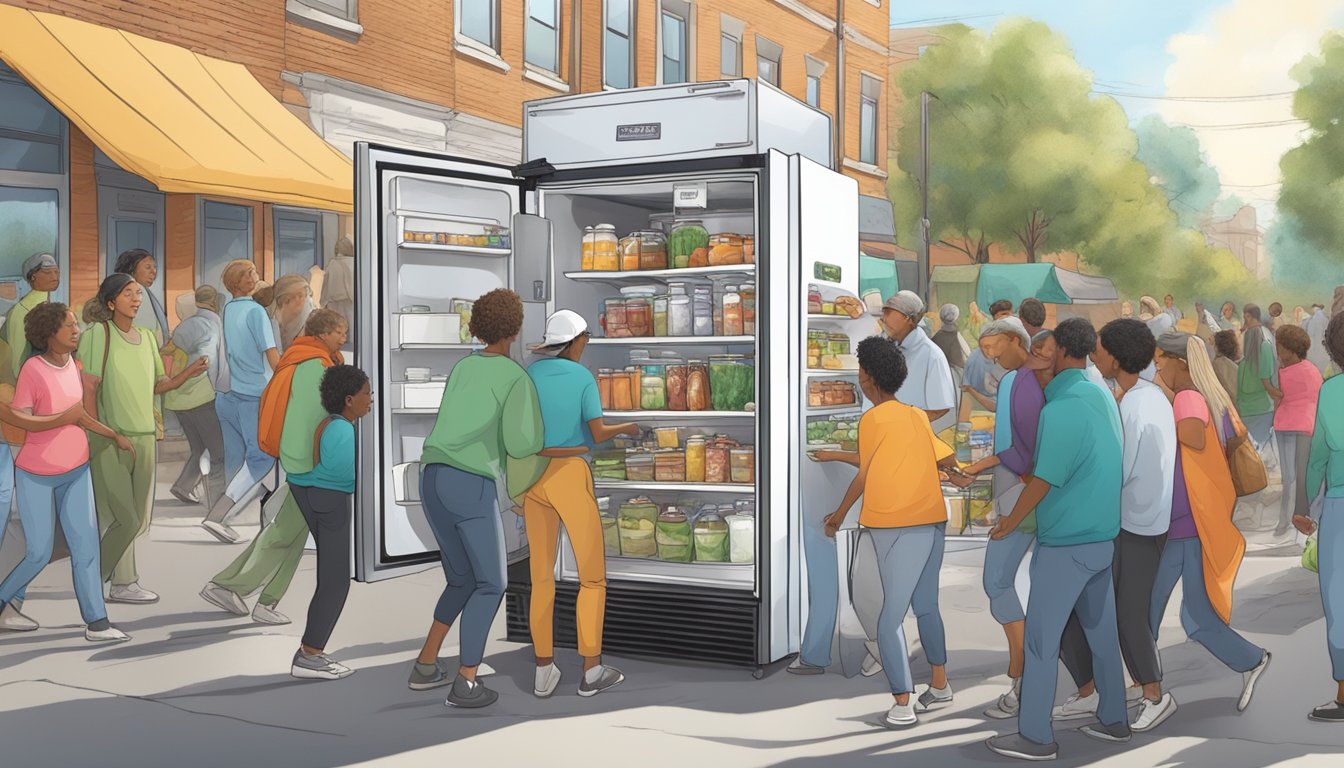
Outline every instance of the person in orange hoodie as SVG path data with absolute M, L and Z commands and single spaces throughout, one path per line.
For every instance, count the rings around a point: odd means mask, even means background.
M 278 458 L 287 474 L 310 472 L 313 468 L 313 436 L 319 423 L 328 416 L 320 399 L 320 383 L 326 368 L 343 363 L 340 350 L 347 340 L 348 327 L 344 318 L 333 311 L 319 309 L 310 314 L 302 334 L 286 349 L 261 397 L 258 440 L 263 451 Z M 277 604 L 286 593 L 304 549 L 308 534 L 308 525 L 286 485 L 276 492 L 285 494 L 279 513 L 238 558 L 206 584 L 199 596 L 216 607 L 242 617 L 250 613 L 243 599 L 265 586 L 251 616 L 258 623 L 276 625 L 291 623 L 289 618 L 277 611 Z
M 1166 543 L 1162 552 L 1151 604 L 1151 629 L 1155 640 L 1177 581 L 1183 583 L 1182 626 L 1189 638 L 1202 645 L 1221 662 L 1244 677 L 1236 711 L 1241 712 L 1249 706 L 1256 684 L 1270 663 L 1272 654 L 1247 640 L 1229 626 L 1232 609 L 1232 588 L 1245 552 L 1245 540 L 1231 519 L 1236 496 L 1223 445 L 1234 434 L 1244 434 L 1245 428 L 1227 392 L 1223 389 L 1211 364 L 1204 341 L 1188 333 L 1167 333 L 1158 338 L 1157 370 L 1164 383 L 1175 393 L 1173 404 L 1179 446 L 1171 519 Z

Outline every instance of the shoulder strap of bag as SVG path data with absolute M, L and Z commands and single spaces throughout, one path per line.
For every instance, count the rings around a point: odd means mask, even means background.
M 99 378 L 101 387 L 101 381 L 105 376 L 106 371 L 110 354 L 110 339 L 111 331 L 110 324 L 106 321 L 102 322 L 105 338 L 104 353 L 102 360 Z
M 313 457 L 314 469 L 320 464 L 320 442 L 326 428 L 333 420 L 333 416 L 327 416 L 318 426 L 315 432 L 313 447 Z

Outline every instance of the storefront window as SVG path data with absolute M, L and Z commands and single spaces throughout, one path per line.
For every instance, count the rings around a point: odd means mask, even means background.
M 322 220 L 321 215 L 277 210 L 275 214 L 275 247 L 276 275 L 299 274 L 307 277 L 312 266 L 322 266 L 323 254 Z
M 57 190 L 0 186 L 0 312 L 6 311 L 20 297 L 30 289 L 22 275 L 22 264 L 28 257 L 41 252 L 57 253 L 59 223 Z
M 0 103 L 5 106 L 0 112 L 0 170 L 47 173 L 61 173 L 63 169 L 63 142 L 64 118 L 36 92 L 25 84 L 6 77 L 8 70 L 0 68 Z
M 199 252 L 198 279 L 201 284 L 209 284 L 224 292 L 221 279 L 224 268 L 234 259 L 253 259 L 252 211 L 250 207 L 205 200 L 201 206 L 201 234 Z

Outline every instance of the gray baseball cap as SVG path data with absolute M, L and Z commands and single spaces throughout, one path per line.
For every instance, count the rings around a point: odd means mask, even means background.
M 55 268 L 59 267 L 58 263 L 51 254 L 43 252 L 32 255 L 23 262 L 23 274 L 26 279 L 30 280 L 35 272 L 47 268 Z
M 894 310 L 910 317 L 919 317 L 925 312 L 925 305 L 922 299 L 912 291 L 902 290 L 895 294 L 885 302 L 884 308 Z

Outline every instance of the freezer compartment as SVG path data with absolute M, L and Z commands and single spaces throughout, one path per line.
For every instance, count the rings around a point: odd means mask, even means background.
M 830 117 L 767 85 L 750 80 L 733 80 L 576 95 L 525 103 L 523 133 L 525 161 L 544 159 L 557 168 L 761 154 L 771 149 L 801 154 L 827 166 L 832 162 Z

